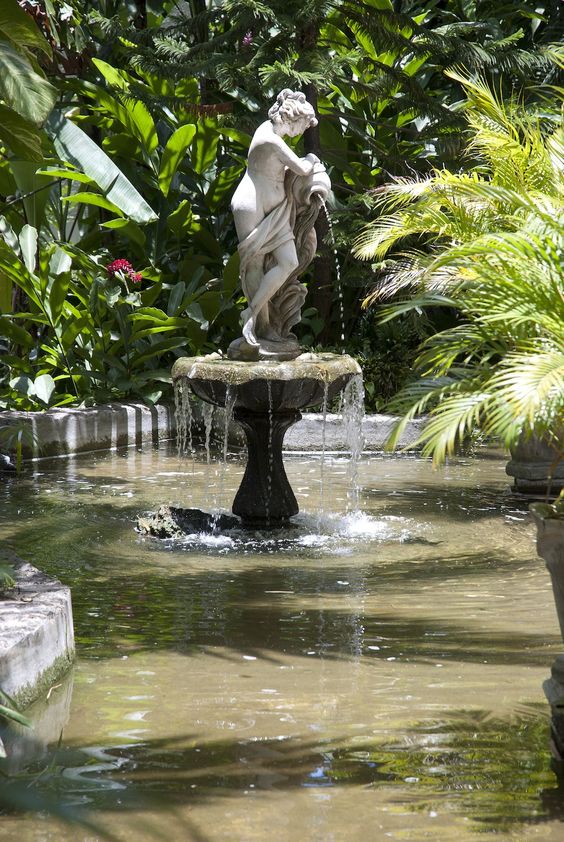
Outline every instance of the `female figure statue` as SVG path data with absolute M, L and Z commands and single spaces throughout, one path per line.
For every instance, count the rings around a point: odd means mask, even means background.
M 269 119 L 258 127 L 250 144 L 247 169 L 234 194 L 231 204 L 239 242 L 241 284 L 249 305 L 243 313 L 243 336 L 231 344 L 227 354 L 233 359 L 291 359 L 299 355 L 300 348 L 291 328 L 298 323 L 306 289 L 297 279 L 313 258 L 316 249 L 315 220 L 330 188 L 330 182 L 323 166 L 315 155 L 310 154 L 300 159 L 283 140 L 283 136 L 296 137 L 317 123 L 313 109 L 302 93 L 284 89 L 268 112 Z

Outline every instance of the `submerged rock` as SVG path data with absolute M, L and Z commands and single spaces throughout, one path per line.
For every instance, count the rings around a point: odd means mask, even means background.
M 239 527 L 241 523 L 239 518 L 233 515 L 208 513 L 198 509 L 187 509 L 164 505 L 155 512 L 137 518 L 137 529 L 141 534 L 161 538 L 175 538 L 197 533 L 207 533 L 212 534 Z

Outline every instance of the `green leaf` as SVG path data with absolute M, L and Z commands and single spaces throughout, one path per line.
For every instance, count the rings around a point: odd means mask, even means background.
M 186 288 L 185 282 L 179 281 L 173 288 L 170 293 L 168 303 L 167 311 L 169 316 L 175 315 L 179 309 L 183 301 Z
M 203 331 L 207 331 L 209 327 L 209 322 L 203 312 L 201 304 L 197 302 L 193 302 L 195 303 L 190 304 L 186 309 L 187 314 L 195 321 L 198 323 Z
M 22 714 L 10 707 L 0 704 L 0 716 L 4 717 L 5 719 L 12 720 L 22 725 L 30 727 L 30 721 Z
M 153 119 L 147 107 L 142 101 L 129 99 L 125 103 L 121 103 L 109 94 L 103 87 L 89 83 L 84 83 L 82 87 L 85 94 L 93 100 L 92 108 L 106 113 L 118 120 L 128 133 L 140 141 L 147 154 L 147 161 L 152 165 L 151 155 L 158 147 L 158 137 Z
M 165 321 L 169 320 L 169 317 L 162 309 L 154 307 L 143 307 L 134 314 L 132 314 L 132 319 L 140 319 L 161 321 Z M 180 323 L 183 320 L 179 320 Z
M 143 365 L 146 361 L 157 358 L 167 351 L 186 345 L 187 338 L 184 334 L 180 336 L 175 336 L 161 340 L 150 345 L 146 351 L 135 357 L 131 367 L 136 369 Z M 170 372 L 151 371 L 149 370 L 136 375 L 136 380 L 149 380 L 154 379 L 165 380 L 165 382 L 170 382 Z
M 211 184 L 206 194 L 205 199 L 207 205 L 212 212 L 216 211 L 226 195 L 232 190 L 234 186 L 240 179 L 244 169 L 239 165 L 230 167 L 226 168 L 220 171 L 216 178 Z
M 79 168 L 96 182 L 109 201 L 113 202 L 122 212 L 141 225 L 155 221 L 158 217 L 131 183 L 105 153 L 77 126 L 58 112 L 53 112 L 47 121 L 46 128 L 52 138 L 57 152 L 62 159 Z
M 109 289 L 105 288 L 103 291 L 103 295 L 106 302 L 109 307 L 113 308 L 118 301 L 120 297 L 121 293 L 121 289 L 119 286 L 115 286 Z
M 225 293 L 230 294 L 235 290 L 239 283 L 240 277 L 240 256 L 238 251 L 235 251 L 231 256 L 224 267 L 223 276 L 223 289 Z
M 166 221 L 169 228 L 175 235 L 179 237 L 186 233 L 191 229 L 194 222 L 194 217 L 189 200 L 183 200 L 174 212 L 169 215 Z
M 33 163 L 27 160 L 19 160 L 11 159 L 10 167 L 19 191 L 27 197 L 23 199 L 23 203 L 27 222 L 39 230 L 45 221 L 45 209 L 50 196 L 50 189 L 53 179 L 40 174 L 37 163 Z
M 56 246 L 50 259 L 49 268 L 50 273 L 55 276 L 69 271 L 72 265 L 72 259 L 70 255 L 58 246 Z
M 0 235 L 8 246 L 19 256 L 21 253 L 18 238 L 6 217 L 0 215 Z
M 63 198 L 62 201 L 72 203 L 80 203 L 100 207 L 113 213 L 122 214 L 119 208 L 105 197 L 97 193 L 91 192 L 78 192 Z
M 0 335 L 9 339 L 16 344 L 20 345 L 27 349 L 33 347 L 34 341 L 30 334 L 24 328 L 16 324 L 11 318 L 4 316 L 0 316 Z M 1 285 L 1 276 L 0 278 L 0 287 Z
M 209 119 L 203 119 L 198 122 L 195 140 L 192 144 L 192 163 L 196 172 L 201 175 L 214 163 L 216 159 L 219 136 L 215 123 Z
M 238 143 L 246 149 L 249 147 L 252 139 L 251 135 L 231 127 L 220 127 L 218 130 L 222 137 L 226 137 Z
M 34 395 L 34 385 L 32 379 L 25 375 L 20 376 L 12 379 L 9 382 L 10 387 L 21 394 L 28 396 Z
M 19 241 L 24 262 L 27 269 L 32 275 L 35 271 L 37 254 L 37 249 L 38 233 L 36 228 L 27 224 L 22 227 L 19 237 Z
M 81 172 L 77 171 L 53 167 L 53 168 L 46 167 L 46 168 L 37 171 L 37 175 L 44 175 L 53 178 L 63 178 L 87 184 L 93 184 L 93 179 Z
M 101 227 L 107 228 L 111 230 L 117 230 L 124 234 L 141 247 L 145 246 L 146 239 L 145 235 L 141 227 L 136 223 L 131 220 L 122 218 L 118 218 L 101 223 Z
M 91 62 L 97 67 L 100 72 L 109 83 L 111 85 L 118 88 L 123 91 L 128 91 L 130 86 L 125 74 L 113 67 L 108 63 L 94 57 Z
M 34 391 L 36 396 L 43 402 L 48 405 L 51 397 L 56 388 L 56 384 L 51 375 L 47 374 L 43 374 L 36 378 L 34 384 Z
M 58 323 L 68 290 L 70 281 L 70 276 L 68 272 L 55 275 L 50 281 L 48 292 L 48 298 L 46 302 L 50 310 L 51 318 L 54 324 Z
M 0 6 L 0 32 L 18 46 L 25 46 L 41 50 L 50 58 L 52 54 L 51 48 L 30 15 L 23 10 L 15 0 L 4 0 Z
M 37 73 L 27 59 L 19 53 L 6 41 L 0 41 L 0 97 L 23 118 L 37 125 L 43 124 L 54 106 L 58 96 L 57 90 L 42 76 Z
M 12 311 L 12 303 L 13 285 L 11 280 L 0 268 L 0 313 L 8 313 Z
M 9 147 L 14 155 L 36 161 L 42 160 L 41 138 L 34 124 L 27 120 L 5 105 L 0 104 L 0 139 Z
M 168 196 L 171 182 L 182 160 L 196 133 L 196 126 L 192 124 L 187 124 L 176 130 L 169 139 L 162 154 L 159 175 L 159 185 L 162 192 L 165 196 Z

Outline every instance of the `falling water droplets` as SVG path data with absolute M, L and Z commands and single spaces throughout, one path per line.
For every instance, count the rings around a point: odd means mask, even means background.
M 224 416 L 223 443 L 223 455 L 220 478 L 220 499 L 224 506 L 225 480 L 228 453 L 229 435 L 229 431 L 232 420 L 237 394 L 237 385 L 226 384 L 226 392 Z
M 229 428 L 233 417 L 233 413 L 237 394 L 237 386 L 235 385 L 227 384 L 226 389 L 225 411 L 223 441 L 223 463 L 226 464 L 228 452 Z
M 354 375 L 347 384 L 343 392 L 342 409 L 342 418 L 346 440 L 350 452 L 348 504 L 347 511 L 356 511 L 359 507 L 359 487 L 358 470 L 359 462 L 364 446 L 364 440 L 362 430 L 362 424 L 364 416 L 364 391 L 362 375 Z
M 205 402 L 202 406 L 202 414 L 204 422 L 205 436 L 205 444 L 206 460 L 209 465 L 210 461 L 210 441 L 213 423 L 214 405 Z
M 335 266 L 336 282 L 339 304 L 341 326 L 341 332 L 340 336 L 341 342 L 341 353 L 345 355 L 345 321 L 344 306 L 343 289 L 341 275 L 341 269 L 337 251 L 332 221 L 326 203 L 322 201 L 322 205 L 328 225 L 329 235 L 333 251 Z
M 329 392 L 329 386 L 328 382 L 325 382 L 322 409 L 322 442 L 320 466 L 320 509 L 319 513 L 320 519 L 324 509 L 324 475 L 325 463 L 326 441 L 326 434 L 327 416 Z
M 193 455 L 194 451 L 193 446 L 193 419 L 190 395 L 190 387 L 180 379 L 175 384 L 174 392 L 175 402 L 175 416 L 177 431 L 177 448 L 179 456 L 183 456 L 188 452 Z

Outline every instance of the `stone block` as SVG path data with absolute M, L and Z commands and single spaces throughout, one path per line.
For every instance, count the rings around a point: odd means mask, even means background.
M 75 652 L 70 589 L 41 572 L 31 565 L 19 559 L 8 550 L 3 550 L 0 555 L 1 562 L 13 564 L 15 571 L 16 588 L 0 598 L 0 687 L 16 701 L 18 707 L 24 708 L 50 689 L 72 664 Z

